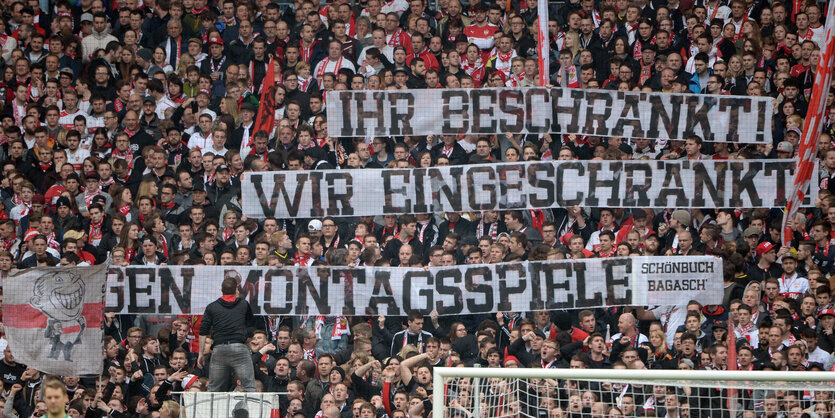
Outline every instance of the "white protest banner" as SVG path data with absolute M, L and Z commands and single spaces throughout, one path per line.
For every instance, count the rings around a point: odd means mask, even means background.
M 3 283 L 4 300 L 3 315 L 6 337 L 17 362 L 34 366 L 43 373 L 66 376 L 101 374 L 103 357 L 102 349 L 105 285 L 106 281 L 107 265 L 99 265 L 91 267 L 72 267 L 36 268 L 18 271 L 5 279 Z
M 636 161 L 557 161 L 472 165 L 409 169 L 255 172 L 247 174 L 242 183 L 243 211 L 250 218 L 274 217 L 281 218 L 336 216 L 367 216 L 392 214 L 458 212 L 467 211 L 528 209 L 575 206 L 629 208 L 669 208 L 783 207 L 787 202 L 786 189 L 792 182 L 796 163 L 792 160 L 747 160 L 661 161 L 640 160 Z M 808 207 L 816 196 L 816 190 L 811 190 L 803 204 Z
M 435 89 L 368 91 L 331 91 L 327 93 L 328 132 L 335 136 L 351 137 L 462 134 L 486 135 L 512 133 L 550 133 L 672 140 L 684 140 L 689 135 L 697 135 L 709 142 L 771 143 L 772 97 L 678 94 L 647 92 L 623 92 L 612 90 L 531 87 L 526 88 L 470 89 Z
M 723 298 L 722 259 L 710 256 L 672 257 L 630 257 L 452 266 L 424 269 L 389 267 L 296 267 L 282 268 L 239 266 L 232 267 L 214 266 L 191 267 L 173 266 L 113 268 L 108 275 L 107 311 L 123 314 L 202 314 L 207 305 L 221 296 L 220 289 L 224 277 L 230 276 L 238 280 L 240 294 L 249 301 L 255 315 L 404 315 L 412 309 L 428 314 L 434 309 L 441 315 L 452 315 L 547 309 L 563 309 L 639 305 L 682 305 L 694 299 L 704 304 L 719 304 Z

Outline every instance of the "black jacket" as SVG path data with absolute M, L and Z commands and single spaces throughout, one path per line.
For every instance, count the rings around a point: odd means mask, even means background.
M 254 316 L 248 301 L 237 297 L 232 303 L 220 298 L 207 306 L 204 315 L 200 328 L 199 335 L 204 336 L 211 336 L 213 340 L 213 345 L 231 342 L 244 343 L 254 327 Z

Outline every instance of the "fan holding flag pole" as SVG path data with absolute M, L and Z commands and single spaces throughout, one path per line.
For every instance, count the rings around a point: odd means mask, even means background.
M 835 64 L 835 42 L 833 42 L 835 22 L 835 2 L 830 2 L 828 6 L 824 41 L 816 67 L 814 85 L 798 148 L 797 158 L 798 158 L 795 180 L 790 189 L 782 223 L 782 243 L 787 246 L 791 244 L 793 237 L 792 228 L 788 225 L 788 221 L 793 218 L 799 206 L 808 193 L 813 173 L 816 169 L 815 159 L 819 137 L 822 131 L 825 117 L 826 97 L 830 89 L 833 64 Z

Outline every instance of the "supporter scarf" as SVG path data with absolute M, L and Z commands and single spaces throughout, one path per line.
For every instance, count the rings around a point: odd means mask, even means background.
M 312 55 L 312 51 L 316 44 L 317 43 L 315 38 L 309 47 L 305 47 L 301 41 L 300 44 L 300 59 L 301 61 L 309 63 Z
M 125 160 L 128 164 L 129 167 L 132 167 L 134 157 L 133 152 L 129 149 L 123 152 L 118 150 L 119 149 L 114 148 L 111 153 L 113 157 Z
M 225 54 L 221 60 L 215 65 L 215 59 L 210 57 L 209 60 L 210 69 L 212 73 L 215 73 L 221 71 L 225 62 L 226 58 Z
M 105 181 L 102 181 L 101 183 L 101 187 L 104 188 L 109 186 L 115 184 L 115 181 L 112 176 L 110 178 Z
M 39 163 L 39 166 L 42 171 L 45 172 L 51 168 L 52 166 L 52 162 L 42 163 L 43 162 Z
M 579 80 L 575 65 L 569 65 L 566 69 L 559 71 L 557 79 L 561 87 L 563 84 L 563 78 L 566 78 L 567 83 L 565 87 L 572 88 L 576 88 L 580 87 Z
M 312 78 L 306 79 L 299 76 L 297 76 L 298 78 L 298 87 L 300 91 L 307 91 L 307 89 Z
M 94 246 L 98 246 L 101 241 L 103 235 L 102 232 L 102 227 L 103 221 L 96 223 L 91 221 L 90 226 L 88 241 L 88 243 Z M 86 195 L 85 198 L 86 201 Z
M 444 145 L 441 151 L 446 157 L 450 157 L 454 149 L 454 144 L 452 145 Z
M 331 340 L 340 340 L 343 335 L 350 335 L 350 331 L 348 325 L 347 318 L 344 316 L 338 316 L 335 320 L 331 336 Z M 325 316 L 316 316 L 314 331 L 319 339 L 321 337 L 321 331 L 325 323 Z
M 302 266 L 307 266 L 313 255 L 309 254 L 302 254 L 297 252 L 296 255 L 293 260 L 295 264 Z
M 234 235 L 234 229 L 230 228 L 226 227 L 228 228 L 224 228 L 222 232 L 222 240 L 225 241 L 229 239 L 230 237 Z
M 394 48 L 394 47 L 401 46 L 402 44 L 402 34 L 403 32 L 401 28 L 399 28 L 395 30 L 395 31 L 391 36 L 388 42 L 388 45 Z
M 307 350 L 307 349 L 303 350 L 303 359 L 312 361 L 317 364 L 317 357 L 315 351 L 315 347 L 314 349 Z
M 192 13 L 194 16 L 198 16 L 203 12 L 208 10 L 208 6 L 204 6 L 204 7 L 200 9 L 192 8 Z
M 461 64 L 461 68 L 464 72 L 472 77 L 476 84 L 480 84 L 480 83 L 484 76 L 486 69 L 483 62 L 481 58 L 477 58 L 475 62 L 463 61 Z
M 643 85 L 650 77 L 651 79 L 651 71 L 652 65 L 644 65 L 642 62 L 641 64 L 639 80 L 639 85 Z
M 330 63 L 330 58 L 326 58 L 320 62 L 321 67 L 318 69 L 316 79 L 320 79 L 324 76 L 327 71 L 327 68 Z M 333 72 L 334 74 L 338 73 L 338 72 L 342 65 L 343 58 L 341 55 L 338 60 L 335 61 L 335 66 Z
M 496 239 L 498 232 L 497 233 L 498 227 L 498 222 L 492 222 L 489 227 L 487 234 L 494 243 Z M 484 222 L 479 222 L 476 233 L 476 238 L 480 238 L 485 235 L 484 226 Z
M 93 198 L 100 194 L 101 194 L 101 187 L 99 187 L 95 190 L 91 192 L 89 189 L 88 189 L 84 191 L 84 199 L 87 209 L 91 206 Z
M 748 18 L 748 14 L 746 13 L 743 17 L 741 22 L 739 24 L 739 30 L 735 32 L 733 39 L 734 42 L 738 41 L 742 36 L 742 32 L 744 25 Z M 731 22 L 735 24 L 732 18 Z M 800 36 L 797 37 L 800 38 Z
M 7 240 L 3 239 L 2 242 L 5 251 L 10 252 L 11 248 L 13 245 L 16 239 L 16 235 L 13 231 L 13 235 L 11 239 Z M 5 212 L 1 212 L 2 215 L 5 216 Z
M 158 238 L 158 243 L 159 241 L 164 256 L 167 258 L 169 257 L 169 253 L 167 240 L 164 235 L 160 234 Z

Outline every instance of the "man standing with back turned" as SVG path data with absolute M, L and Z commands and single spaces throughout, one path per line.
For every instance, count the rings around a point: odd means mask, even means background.
M 198 359 L 198 364 L 202 369 L 205 365 L 205 359 L 204 350 L 206 337 L 210 335 L 213 339 L 211 363 L 209 369 L 209 384 L 208 391 L 212 392 L 225 391 L 229 390 L 231 372 L 234 370 L 245 391 L 255 393 L 254 372 L 250 349 L 245 343 L 247 336 L 247 329 L 253 328 L 254 316 L 248 301 L 238 298 L 238 283 L 233 277 L 226 277 L 222 283 L 222 297 L 207 306 L 204 314 L 199 333 L 200 353 Z

